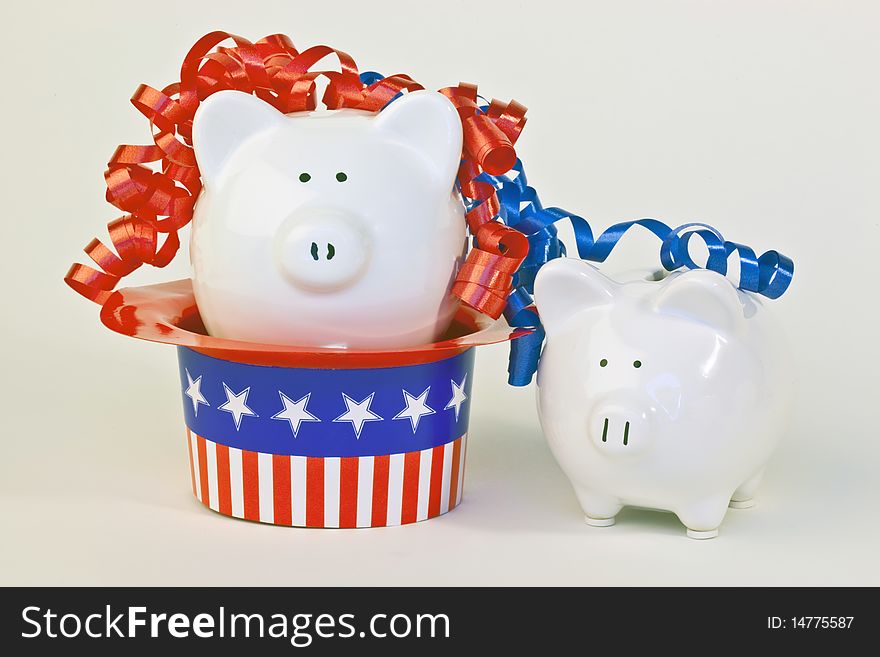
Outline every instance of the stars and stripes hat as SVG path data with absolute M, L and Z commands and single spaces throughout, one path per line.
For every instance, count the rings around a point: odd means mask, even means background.
M 193 492 L 204 505 L 225 515 L 274 524 L 314 527 L 371 527 L 411 523 L 444 514 L 462 500 L 475 346 L 524 336 L 529 329 L 512 329 L 502 320 L 494 322 L 462 307 L 446 340 L 421 347 L 382 352 L 253 344 L 208 336 L 199 320 L 189 280 L 176 282 L 117 291 L 102 308 L 102 321 L 113 330 L 134 337 L 176 345 Z
M 276 367 L 246 364 L 218 359 L 181 347 L 179 351 L 180 374 L 195 496 L 209 507 L 228 515 L 278 524 L 324 527 L 365 527 L 408 523 L 439 515 L 454 507 L 461 497 L 474 351 L 469 349 L 458 355 L 430 363 L 381 368 L 329 369 Z

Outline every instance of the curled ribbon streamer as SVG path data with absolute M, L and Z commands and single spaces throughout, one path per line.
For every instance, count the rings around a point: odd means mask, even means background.
M 201 101 L 220 90 L 235 90 L 254 94 L 285 114 L 317 108 L 317 77 L 324 77 L 328 82 L 321 100 L 330 109 L 347 108 L 378 112 L 401 94 L 424 88 L 404 73 L 386 77 L 370 72 L 361 75 L 349 54 L 326 46 L 315 46 L 299 52 L 286 35 L 270 35 L 254 43 L 227 32 L 215 31 L 197 40 L 184 59 L 178 81 L 159 90 L 144 84 L 138 87 L 130 102 L 149 120 L 153 144 L 119 146 L 110 159 L 105 176 L 108 202 L 127 214 L 107 225 L 112 248 L 94 238 L 84 250 L 100 269 L 77 263 L 70 268 L 64 280 L 73 290 L 102 305 L 122 278 L 145 264 L 163 268 L 172 260 L 180 245 L 178 231 L 190 222 L 202 184 L 192 144 L 192 119 Z M 526 108 L 518 103 L 494 101 L 484 109 L 477 106 L 477 87 L 463 84 L 439 90 L 452 102 L 461 117 L 464 136 L 462 159 L 457 184 L 469 209 L 467 220 L 475 243 L 451 290 L 467 305 L 494 318 L 501 316 L 513 287 L 515 272 L 528 253 L 529 243 L 522 233 L 497 222 L 499 206 L 493 185 L 476 181 L 482 174 L 501 175 L 516 163 L 514 145 L 525 123 Z M 319 62 L 330 55 L 338 61 L 339 70 L 312 70 Z M 232 48 L 221 45 L 232 40 Z
M 500 203 L 499 216 L 504 223 L 527 236 L 530 249 L 515 278 L 516 289 L 511 294 L 504 314 L 512 326 L 539 326 L 539 319 L 530 299 L 538 269 L 551 259 L 564 256 L 567 250 L 558 238 L 555 223 L 564 220 L 570 221 L 574 230 L 576 250 L 580 258 L 603 263 L 626 233 L 636 225 L 644 228 L 661 240 L 660 261 L 666 270 L 706 268 L 727 276 L 729 257 L 735 254 L 739 261 L 739 289 L 759 294 L 772 299 L 778 298 L 789 288 L 794 272 L 794 262 L 773 249 L 758 257 L 753 249 L 745 245 L 725 240 L 715 228 L 703 223 L 688 223 L 673 229 L 659 220 L 648 218 L 614 224 L 595 238 L 588 220 L 560 208 L 544 208 L 535 189 L 529 186 L 522 162 L 517 160 L 510 175 L 491 175 L 484 173 L 478 177 L 478 182 L 495 189 Z M 512 342 L 509 369 L 509 382 L 517 387 L 529 384 L 536 370 L 544 334 L 542 329 Z M 694 262 L 689 250 L 690 240 L 695 236 L 700 237 L 709 254 L 704 266 Z

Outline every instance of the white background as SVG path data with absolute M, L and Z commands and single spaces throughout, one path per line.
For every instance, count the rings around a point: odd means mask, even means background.
M 0 584 L 880 584 L 878 321 L 875 256 L 880 238 L 880 46 L 878 5 L 867 1 L 471 2 L 228 2 L 3 3 L 3 103 L 0 107 L 4 310 L 0 346 Z M 364 71 L 407 72 L 431 89 L 471 80 L 488 96 L 517 99 L 529 107 L 530 120 L 517 148 L 544 200 L 587 216 L 597 230 L 623 219 L 653 216 L 672 224 L 701 219 L 761 251 L 774 247 L 795 258 L 798 270 L 791 291 L 772 305 L 789 331 L 799 370 L 795 423 L 772 461 L 756 509 L 730 511 L 718 540 L 690 541 L 674 515 L 626 510 L 611 529 L 586 528 L 574 496 L 542 440 L 534 408 L 534 390 L 506 386 L 506 346 L 483 348 L 478 355 L 464 505 L 444 517 L 414 526 L 371 530 L 300 530 L 229 520 L 202 508 L 191 496 L 174 349 L 132 341 L 103 329 L 94 306 L 69 291 L 60 280 L 81 249 L 117 212 L 103 201 L 105 164 L 117 143 L 145 143 L 149 128 L 127 100 L 140 81 L 159 87 L 175 79 L 184 53 L 199 36 L 215 28 L 234 31 L 253 40 L 276 31 L 289 34 L 300 48 L 323 42 L 351 53 Z M 623 243 L 611 266 L 655 264 L 656 242 L 636 235 Z M 168 269 L 137 272 L 132 285 L 188 276 L 185 254 Z

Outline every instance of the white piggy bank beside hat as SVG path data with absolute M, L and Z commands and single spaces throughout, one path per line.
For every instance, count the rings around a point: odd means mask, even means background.
M 763 470 L 786 425 L 793 380 L 785 343 L 771 315 L 755 295 L 739 291 L 724 277 L 711 271 L 698 270 L 673 273 L 664 279 L 616 283 L 582 260 L 561 257 L 542 267 L 535 282 L 535 300 L 548 337 L 538 370 L 538 404 L 541 423 L 552 452 L 574 488 L 589 525 L 610 526 L 624 505 L 673 511 L 694 539 L 715 537 L 728 507 L 750 507 Z
M 371 349 L 401 348 L 431 343 L 448 327 L 458 305 L 449 292 L 467 246 L 464 207 L 453 187 L 462 152 L 462 122 L 451 102 L 439 92 L 419 91 L 402 96 L 378 113 L 348 109 L 282 114 L 260 99 L 239 91 L 219 91 L 202 102 L 193 119 L 193 144 L 204 185 L 195 207 L 191 248 L 194 293 L 202 319 L 210 335 L 263 343 Z

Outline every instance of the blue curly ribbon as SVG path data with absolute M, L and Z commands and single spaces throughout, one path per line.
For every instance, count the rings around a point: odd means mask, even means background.
M 500 206 L 499 218 L 507 225 L 526 235 L 529 242 L 529 253 L 514 277 L 514 289 L 510 295 L 504 313 L 506 319 L 512 327 L 534 327 L 534 332 L 512 341 L 508 368 L 509 384 L 522 387 L 530 383 L 536 371 L 545 334 L 532 299 L 535 277 L 542 266 L 550 260 L 567 255 L 565 245 L 559 240 L 555 223 L 564 220 L 570 221 L 574 230 L 576 251 L 581 259 L 597 262 L 604 262 L 625 234 L 636 225 L 644 228 L 661 240 L 660 261 L 665 270 L 705 268 L 727 276 L 728 258 L 736 252 L 740 266 L 739 288 L 773 299 L 780 297 L 788 288 L 793 278 L 794 264 L 790 258 L 772 249 L 759 256 L 749 246 L 725 240 L 715 228 L 703 223 L 687 223 L 674 229 L 659 220 L 647 218 L 614 224 L 595 238 L 588 220 L 558 207 L 543 207 L 536 190 L 529 185 L 522 162 L 518 159 L 508 174 L 495 176 L 483 173 L 476 179 L 495 186 Z M 695 234 L 702 240 L 709 252 L 705 265 L 700 266 L 690 257 L 689 244 Z M 372 84 L 384 78 L 381 74 L 370 71 L 359 75 L 363 83 Z M 481 202 L 464 198 L 468 211 Z M 479 110 L 486 112 L 489 105 L 482 105 Z M 389 103 L 403 95 L 398 93 Z
M 364 71 L 359 74 L 360 82 L 363 84 L 368 86 L 373 84 L 376 82 L 383 80 L 385 76 L 377 72 L 373 71 Z
M 725 240 L 715 228 L 703 223 L 688 223 L 673 229 L 659 220 L 647 218 L 615 224 L 595 238 L 588 221 L 584 218 L 560 208 L 543 206 L 534 188 L 529 186 L 522 162 L 518 160 L 509 174 L 493 176 L 484 173 L 478 178 L 496 188 L 501 207 L 500 218 L 508 225 L 526 235 L 530 246 L 529 255 L 517 275 L 505 316 L 512 326 L 540 326 L 531 299 L 536 273 L 547 261 L 566 255 L 566 249 L 558 238 L 555 223 L 568 219 L 573 226 L 578 257 L 589 261 L 604 262 L 625 234 L 636 225 L 644 228 L 661 240 L 660 259 L 665 270 L 706 268 L 726 276 L 728 259 L 735 252 L 740 261 L 740 289 L 774 299 L 780 297 L 788 288 L 793 277 L 794 263 L 789 257 L 772 250 L 758 257 L 753 249 L 745 245 Z M 540 329 L 513 342 L 508 370 L 510 385 L 523 386 L 530 382 L 537 368 L 544 331 Z M 706 263 L 701 267 L 690 257 L 689 244 L 694 235 L 700 237 L 709 253 Z

